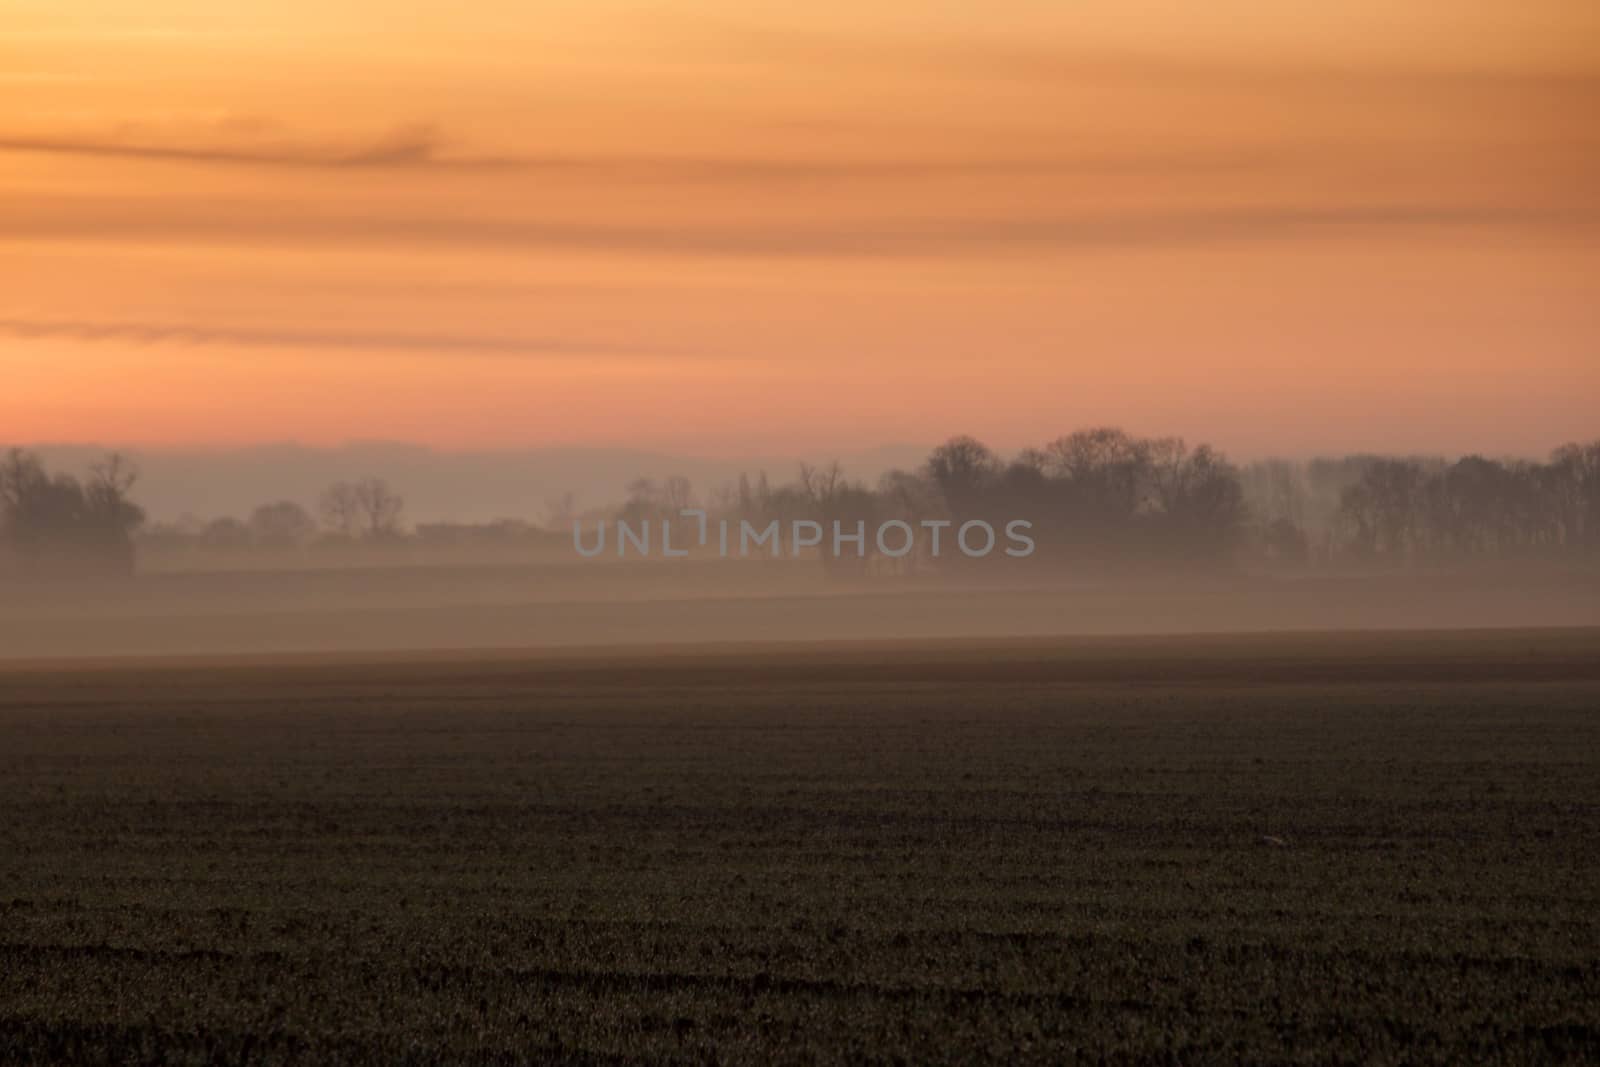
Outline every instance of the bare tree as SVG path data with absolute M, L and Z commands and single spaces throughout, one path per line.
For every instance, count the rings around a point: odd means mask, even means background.
M 319 502 L 324 523 L 332 530 L 346 537 L 373 540 L 391 539 L 399 535 L 404 507 L 403 498 L 391 490 L 387 482 L 378 477 L 369 477 L 353 482 L 338 482 L 326 489 Z
M 360 528 L 360 513 L 354 484 L 347 482 L 338 482 L 328 487 L 320 496 L 318 506 L 324 526 L 337 535 L 353 539 L 358 536 Z
M 832 461 L 825 466 L 815 467 L 805 463 L 800 463 L 799 474 L 799 483 L 801 491 L 820 508 L 826 509 L 836 495 L 844 486 L 843 469 L 837 461 Z
M 370 539 L 388 539 L 399 535 L 404 507 L 403 498 L 391 490 L 384 480 L 373 476 L 356 483 L 356 498 L 363 521 L 364 536 Z

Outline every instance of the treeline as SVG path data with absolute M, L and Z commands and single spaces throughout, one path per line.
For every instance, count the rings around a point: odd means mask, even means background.
M 84 477 L 48 472 L 36 455 L 19 449 L 10 449 L 0 461 L 0 572 L 51 576 L 124 575 L 133 571 L 135 556 L 133 535 L 144 519 L 144 513 L 129 497 L 137 476 L 135 469 L 122 457 L 114 454 L 92 465 Z
M 1235 563 L 1282 566 L 1451 562 L 1464 560 L 1592 557 L 1600 553 L 1600 442 L 1560 447 L 1545 463 L 1469 456 L 1455 461 L 1358 456 L 1302 462 L 1269 459 L 1240 468 L 1209 445 L 1190 446 L 1178 438 L 1140 438 L 1114 428 L 1091 428 L 1005 458 L 971 437 L 956 437 L 935 449 L 917 471 L 892 470 L 872 486 L 851 479 L 836 465 L 801 468 L 798 479 L 774 486 L 763 473 L 717 489 L 701 502 L 686 479 L 636 480 L 615 519 L 633 522 L 668 517 L 687 507 L 703 506 L 711 518 L 759 523 L 805 519 L 852 528 L 858 523 L 984 520 L 996 529 L 1017 518 L 1030 521 L 1038 559 L 1088 565 L 1168 563 L 1211 566 Z M 871 570 L 877 562 L 869 544 L 867 552 L 820 550 L 825 565 L 836 571 Z M 895 568 L 970 566 L 959 555 L 937 561 L 912 556 L 894 563 Z
M 265 503 L 246 516 L 148 524 L 131 495 L 137 473 L 125 459 L 112 454 L 80 476 L 49 472 L 35 455 L 13 448 L 0 462 L 0 574 L 128 574 L 139 550 L 200 554 L 336 551 L 347 559 L 377 548 L 570 554 L 572 524 L 582 521 L 656 522 L 698 508 L 711 520 L 866 525 L 982 520 L 999 530 L 1014 520 L 1028 521 L 1037 550 L 1028 565 L 1051 561 L 1068 565 L 1309 566 L 1424 564 L 1493 559 L 1600 558 L 1600 441 L 1562 446 L 1542 462 L 1468 456 L 1454 461 L 1362 455 L 1302 462 L 1267 460 L 1238 467 L 1213 448 L 1176 439 L 1136 437 L 1114 428 L 1093 427 L 1005 458 L 971 437 L 956 437 L 937 447 L 916 470 L 891 470 L 869 486 L 834 464 L 801 466 L 796 477 L 778 483 L 759 471 L 700 494 L 685 478 L 636 479 L 621 506 L 578 511 L 572 493 L 550 499 L 542 524 L 514 518 L 490 523 L 406 523 L 404 498 L 380 477 L 336 482 L 318 496 L 314 511 L 291 499 Z M 825 543 L 817 554 L 831 573 L 980 566 L 957 554 L 934 560 L 919 552 L 891 560 L 880 557 L 868 537 L 866 551 L 835 552 Z
M 227 516 L 205 520 L 191 517 L 152 525 L 141 532 L 139 544 L 152 550 L 170 553 L 245 553 L 254 551 L 339 556 L 375 549 L 511 549 L 538 546 L 549 548 L 559 541 L 558 536 L 538 524 L 516 519 L 502 519 L 486 523 L 405 523 L 405 498 L 380 477 L 334 482 L 319 495 L 315 514 L 294 500 L 280 500 L 260 505 L 244 518 Z
M 167 523 L 155 524 L 141 534 L 141 542 L 147 546 L 227 550 L 260 549 L 274 550 L 301 549 L 319 545 L 381 544 L 402 542 L 408 535 L 404 523 L 404 498 L 381 478 L 371 477 L 358 480 L 332 483 L 317 499 L 318 516 L 294 500 L 280 500 L 259 505 L 245 518 L 226 516 L 203 520 L 191 516 Z
M 1355 555 L 1406 558 L 1516 557 L 1597 552 L 1600 548 L 1600 441 L 1585 446 L 1567 445 L 1555 451 L 1548 463 L 1503 463 L 1473 455 L 1447 465 L 1416 460 L 1374 459 L 1365 464 L 1360 480 L 1343 492 L 1339 516 L 1346 545 Z

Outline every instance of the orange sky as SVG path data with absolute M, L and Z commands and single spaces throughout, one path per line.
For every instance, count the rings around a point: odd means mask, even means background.
M 972 432 L 1006 449 L 1096 422 L 1213 441 L 1241 456 L 1348 449 L 1535 452 L 1600 429 L 1600 6 L 1589 0 L 1424 0 L 1323 4 L 1023 0 L 760 4 L 704 0 L 525 0 L 491 3 L 132 0 L 0 0 L 0 441 L 96 441 L 134 444 L 405 439 L 449 447 L 584 443 L 728 453 L 860 448 Z

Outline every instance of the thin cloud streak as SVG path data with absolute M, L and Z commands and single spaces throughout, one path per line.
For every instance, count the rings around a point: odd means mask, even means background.
M 645 355 L 646 349 L 561 338 L 523 338 L 454 334 L 416 334 L 381 331 L 351 332 L 277 328 L 263 329 L 245 327 L 70 319 L 0 318 L 0 334 L 22 339 L 65 339 L 77 341 L 106 341 L 210 347 L 293 347 L 354 350 L 445 352 L 511 355 Z M 650 354 L 681 355 L 683 350 L 651 346 Z
M 507 170 L 629 182 L 738 182 L 906 179 L 974 176 L 1157 175 L 1241 171 L 1287 162 L 1290 152 L 1240 149 L 1130 152 L 1086 152 L 1058 157 L 913 159 L 693 158 L 557 155 L 448 156 L 442 153 L 446 141 L 430 126 L 407 126 L 378 141 L 342 147 L 280 145 L 255 148 L 201 142 L 169 145 L 133 142 L 121 139 L 0 135 L 0 152 L 142 161 L 257 167 L 281 167 L 338 170 L 401 169 L 436 170 Z
M 1454 206 L 1425 203 L 1227 209 L 1136 214 L 746 226 L 695 225 L 662 227 L 458 217 L 360 217 L 271 212 L 256 204 L 169 207 L 148 202 L 84 199 L 16 206 L 10 217 L 0 214 L 0 242 L 49 240 L 248 244 L 324 244 L 494 247 L 616 253 L 774 258 L 809 257 L 897 257 L 1054 252 L 1088 248 L 1186 246 L 1335 237 L 1349 232 L 1485 229 L 1537 230 L 1556 234 L 1594 227 L 1600 213 L 1589 207 L 1540 209 L 1476 204 Z
M 781 62 L 813 68 L 848 67 L 933 73 L 944 79 L 956 75 L 1047 84 L 1120 83 L 1179 88 L 1227 87 L 1322 90 L 1344 93 L 1361 89 L 1415 92 L 1437 91 L 1506 91 L 1560 94 L 1592 102 L 1600 98 L 1600 71 L 1590 68 L 1508 69 L 1366 63 L 1292 65 L 1257 59 L 1029 45 L 994 39 L 987 41 L 931 35 L 866 36 L 771 27 L 707 23 L 682 35 L 703 45 L 708 54 L 759 65 Z
M 479 168 L 503 167 L 514 161 L 495 158 L 456 158 L 440 155 L 445 143 L 434 127 L 422 123 L 399 127 L 376 140 L 346 146 L 266 145 L 256 148 L 225 144 L 196 143 L 169 145 L 134 142 L 117 138 L 86 138 L 12 135 L 0 137 L 0 152 L 6 152 L 209 164 L 337 169 L 442 167 Z

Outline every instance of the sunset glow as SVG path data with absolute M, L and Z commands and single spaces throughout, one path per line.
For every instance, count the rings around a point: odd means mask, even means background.
M 614 443 L 725 454 L 934 441 L 961 430 L 1004 449 L 1098 422 L 1207 439 L 1241 456 L 1349 448 L 1534 452 L 1593 432 L 1600 403 L 1600 7 L 1587 0 L 1440 0 L 1395 4 L 1041 2 L 736 5 L 722 0 L 346 4 L 0 0 L 0 440 L 151 444 L 398 439 L 451 448 Z

